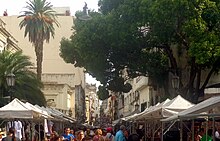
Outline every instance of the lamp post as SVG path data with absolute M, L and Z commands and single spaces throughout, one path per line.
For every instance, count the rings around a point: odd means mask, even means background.
M 172 79 L 172 86 L 175 90 L 179 88 L 179 77 L 176 75 L 174 75 Z
M 172 78 L 171 82 L 172 84 L 172 86 L 174 90 L 174 95 L 171 96 L 175 96 L 179 94 L 178 89 L 179 91 L 179 85 L 180 81 L 179 83 L 179 77 L 176 75 L 175 74 Z
M 9 91 L 10 101 L 12 101 L 12 88 L 15 84 L 15 75 L 12 73 L 10 73 L 7 75 L 6 76 L 7 85 L 9 86 L 9 90 L 8 93 Z

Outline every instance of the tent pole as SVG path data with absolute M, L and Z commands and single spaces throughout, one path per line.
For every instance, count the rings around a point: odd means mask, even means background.
M 144 125 L 145 123 L 144 127 L 145 126 L 144 132 L 145 138 L 144 136 L 144 141 L 146 141 L 147 136 L 146 135 L 147 130 L 145 129 L 147 128 L 146 125 L 147 127 L 146 120 L 144 120 Z
M 34 140 L 35 134 L 36 133 L 35 129 L 35 125 L 32 119 L 31 121 L 31 134 L 32 140 Z
M 164 136 L 176 122 L 176 121 L 177 120 L 173 121 L 173 123 L 172 123 L 167 126 L 168 127 L 164 132 Z
M 135 121 L 131 122 L 131 134 L 133 131 L 134 126 L 133 128 L 134 125 L 134 122 Z
M 215 136 L 215 117 L 213 116 L 212 118 L 213 122 L 212 120 L 213 132 L 212 130 L 213 134 L 212 132 L 214 138 Z
M 194 132 L 194 128 L 195 122 L 193 118 L 192 123 L 192 130 L 191 128 L 192 132 L 192 140 L 194 140 L 195 133 Z
M 155 122 L 153 119 L 153 129 L 151 135 L 152 133 L 152 141 L 154 141 L 154 137 L 155 133 L 154 135 L 155 129 L 156 128 L 155 125 L 156 127 Z
M 39 137 L 39 141 L 41 141 L 40 134 L 40 120 L 38 124 L 39 126 L 39 130 L 38 128 L 39 132 L 38 130 L 39 134 L 38 132 Z
M 208 131 L 208 118 L 206 118 L 206 141 L 207 141 L 207 139 L 208 135 L 207 137 Z
M 47 122 L 46 118 L 44 118 L 43 120 L 43 124 L 44 130 L 43 128 L 44 134 L 44 140 L 46 137 L 46 128 L 47 124 L 46 126 Z M 48 130 L 48 129 L 47 128 L 47 130 Z
M 164 129 L 164 122 L 160 122 L 162 123 L 161 128 L 161 133 L 162 131 L 161 136 L 161 141 L 163 141 L 163 135 L 164 131 L 163 133 Z
M 184 134 L 182 133 L 183 131 L 182 127 L 183 128 L 182 124 L 182 120 L 180 120 L 180 141 L 183 141 L 182 135 Z

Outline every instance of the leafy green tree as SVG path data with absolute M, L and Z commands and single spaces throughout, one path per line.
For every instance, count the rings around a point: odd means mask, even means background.
M 167 95 L 170 94 L 167 83 L 169 80 L 168 74 L 178 75 L 180 78 L 180 86 L 179 91 L 181 95 L 190 100 L 197 102 L 199 96 L 204 96 L 204 90 L 214 72 L 219 72 L 220 60 L 219 20 L 220 16 L 219 11 L 220 2 L 209 0 L 194 1 L 182 0 L 162 0 L 158 1 L 142 0 L 123 0 L 119 2 L 108 0 L 100 0 L 100 11 L 103 13 L 93 13 L 93 19 L 89 21 L 81 21 L 76 18 L 74 29 L 75 31 L 70 40 L 64 38 L 61 43 L 61 55 L 66 62 L 72 63 L 76 66 L 85 67 L 88 72 L 103 84 L 104 87 L 116 91 L 123 91 L 123 85 L 118 84 L 124 82 L 128 78 L 133 78 L 140 75 L 148 76 L 158 85 L 163 86 Z M 126 71 L 127 76 L 122 76 L 122 71 Z
M 18 17 L 23 17 L 23 19 L 20 23 L 19 25 L 21 29 L 25 27 L 25 31 L 24 36 L 28 36 L 29 40 L 33 44 L 35 48 L 37 67 L 37 75 L 40 80 L 41 80 L 42 69 L 43 53 L 43 45 L 44 41 L 49 42 L 51 36 L 54 37 L 55 33 L 54 25 L 59 26 L 59 25 L 56 19 L 55 13 L 56 12 L 52 10 L 52 6 L 51 3 L 46 1 L 47 0 L 29 0 L 29 2 L 27 2 L 26 11 L 21 11 L 24 13 Z
M 45 98 L 41 90 L 41 89 L 43 85 L 37 78 L 36 74 L 28 68 L 33 67 L 33 65 L 28 56 L 22 55 L 22 52 L 20 51 L 13 53 L 12 53 L 8 51 L 3 51 L 0 55 L 0 94 L 1 100 L 0 104 L 1 106 L 5 105 L 8 101 L 4 98 L 3 97 L 7 96 L 9 91 L 9 87 L 7 86 L 6 77 L 7 74 L 12 73 L 15 75 L 15 85 L 13 88 L 12 97 L 14 97 L 25 100 L 33 104 L 44 105 L 46 104 Z
M 215 2 L 210 0 L 194 1 L 182 1 L 160 0 L 162 1 L 155 2 L 145 1 L 144 5 L 148 5 L 149 8 L 144 7 L 142 8 L 144 12 L 149 13 L 145 20 L 149 22 L 149 27 L 151 28 L 151 32 L 149 32 L 149 36 L 156 37 L 153 41 L 153 46 L 161 47 L 169 59 L 170 63 L 170 68 L 171 72 L 179 76 L 181 81 L 180 82 L 180 91 L 186 98 L 190 99 L 194 102 L 197 102 L 199 96 L 204 96 L 204 90 L 208 83 L 211 77 L 214 73 L 219 71 L 220 56 L 220 52 L 219 43 L 220 43 L 219 36 L 219 2 Z

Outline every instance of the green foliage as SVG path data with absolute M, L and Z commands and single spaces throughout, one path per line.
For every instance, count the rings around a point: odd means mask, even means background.
M 6 75 L 12 72 L 15 76 L 15 85 L 13 88 L 12 96 L 21 99 L 26 100 L 32 104 L 45 105 L 45 99 L 41 89 L 43 85 L 42 84 L 37 78 L 35 73 L 29 70 L 30 67 L 33 67 L 33 65 L 30 61 L 30 59 L 28 56 L 22 55 L 22 52 L 20 51 L 13 53 L 12 53 L 8 51 L 3 51 L 0 55 L 0 96 L 1 101 L 0 105 L 2 106 L 6 104 L 8 102 L 3 97 L 8 95 L 9 87 L 7 86 L 6 79 Z
M 144 24 L 137 22 L 141 20 L 142 16 L 138 17 L 139 13 L 138 5 L 141 2 L 137 1 L 134 2 L 130 1 L 126 1 L 126 5 L 120 5 L 120 9 L 118 13 L 113 11 L 111 14 L 103 15 L 99 13 L 90 13 L 93 15 L 93 19 L 89 21 L 81 21 L 77 19 L 75 21 L 74 32 L 72 36 L 71 35 L 71 40 L 65 39 L 61 40 L 61 51 L 60 55 L 66 62 L 71 63 L 78 67 L 84 67 L 87 71 L 91 75 L 96 77 L 105 87 L 111 90 L 118 92 L 128 92 L 131 88 L 130 84 L 125 84 L 125 80 L 120 79 L 120 73 L 123 69 L 127 68 L 129 77 L 133 78 L 139 75 L 144 75 L 153 74 L 154 76 L 161 77 L 156 74 L 167 70 L 168 61 L 167 61 L 165 56 L 159 52 L 153 52 L 145 51 L 153 48 L 146 49 L 145 42 L 145 38 L 143 35 L 142 31 L 139 30 Z M 156 66 L 158 67 L 157 71 L 151 70 L 151 66 Z M 133 8 L 129 7 L 132 3 Z M 125 13 L 126 9 L 130 12 Z
M 25 7 L 26 11 L 22 11 L 22 14 L 17 18 L 23 18 L 19 25 L 21 29 L 23 28 L 25 29 L 24 33 L 24 37 L 28 36 L 29 41 L 34 44 L 37 61 L 37 75 L 40 80 L 41 78 L 42 69 L 43 53 L 43 45 L 44 41 L 49 42 L 51 36 L 54 37 L 55 33 L 54 25 L 59 26 L 59 25 L 56 19 L 55 11 L 52 10 L 52 6 L 50 2 L 48 2 L 45 0 L 29 0 L 29 2 L 27 2 L 27 6 Z
M 181 83 L 182 87 L 191 94 L 195 88 L 195 83 L 199 86 L 200 82 L 196 81 L 196 77 L 201 77 L 201 70 L 207 71 L 211 69 L 210 74 L 219 70 L 220 46 L 219 34 L 220 28 L 219 20 L 220 16 L 219 10 L 220 6 L 220 1 L 204 0 L 197 1 L 179 0 L 161 0 L 157 1 L 143 0 L 121 0 L 117 1 L 107 0 L 100 0 L 100 11 L 103 13 L 94 13 L 92 20 L 86 21 L 75 20 L 75 31 L 70 40 L 66 39 L 61 42 L 61 55 L 66 62 L 72 63 L 76 66 L 85 67 L 88 73 L 97 78 L 104 86 L 110 90 L 119 91 L 123 91 L 124 82 L 127 81 L 120 79 L 121 71 L 127 71 L 127 77 L 132 78 L 141 75 L 149 76 L 158 84 L 163 84 L 166 80 L 168 72 L 175 73 L 181 77 L 186 66 L 193 71 L 188 74 L 189 78 L 180 78 L 180 80 L 185 79 L 189 83 L 185 84 Z M 208 75 L 206 79 L 207 83 L 211 75 Z M 200 88 L 204 90 L 206 83 Z
M 120 4 L 124 2 L 124 0 L 99 0 L 98 4 L 100 8 L 100 11 L 104 14 L 106 14 L 110 13 L 113 9 L 117 9 L 118 8 Z
M 108 85 L 108 89 L 116 92 L 121 92 L 128 93 L 131 89 L 132 88 L 131 84 L 127 83 L 123 83 L 126 81 L 121 77 L 117 77 L 117 78 L 112 79 L 114 80 L 109 81 Z
M 99 88 L 99 91 L 97 93 L 98 97 L 100 100 L 104 100 L 108 98 L 109 97 L 109 93 L 107 89 L 103 86 L 99 86 L 98 90 Z
M 54 33 L 54 28 L 53 24 L 57 25 L 58 27 L 58 23 L 55 16 L 55 11 L 52 10 L 52 5 L 48 2 L 45 0 L 29 0 L 29 2 L 27 2 L 26 11 L 22 11 L 23 14 L 17 17 L 19 18 L 23 17 L 24 18 L 19 25 L 21 29 L 22 28 L 25 28 L 25 37 L 28 35 L 30 42 L 35 43 L 33 44 L 38 44 L 39 41 L 46 40 L 48 43 L 51 35 L 54 37 L 55 31 Z

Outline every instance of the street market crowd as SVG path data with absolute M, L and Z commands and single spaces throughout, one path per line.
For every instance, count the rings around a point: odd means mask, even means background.
M 129 134 L 129 132 L 124 125 L 121 125 L 118 131 L 116 132 L 114 132 L 112 127 L 104 128 L 85 128 L 84 130 L 80 129 L 76 131 L 68 127 L 64 128 L 64 130 L 62 134 L 58 134 L 58 132 L 54 130 L 49 134 L 45 134 L 42 128 L 35 127 L 35 135 L 33 139 L 33 141 L 140 141 L 142 137 L 141 138 L 142 135 L 137 133 L 133 133 Z M 16 131 L 14 127 L 10 127 L 7 133 L 7 136 L 3 138 L 2 139 L 2 135 L 0 135 L 0 141 L 19 141 L 24 140 L 28 141 L 28 139 L 22 138 L 17 137 L 15 133 Z

